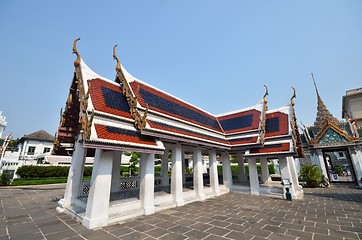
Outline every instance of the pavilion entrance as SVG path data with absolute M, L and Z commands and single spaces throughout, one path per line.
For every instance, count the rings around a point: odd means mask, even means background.
M 349 152 L 347 148 L 338 148 L 336 149 L 329 149 L 323 150 L 323 156 L 329 179 L 330 183 L 349 183 L 356 184 L 356 178 L 354 169 L 350 156 Z

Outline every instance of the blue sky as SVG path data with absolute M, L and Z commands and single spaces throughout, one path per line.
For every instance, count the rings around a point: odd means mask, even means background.
M 316 96 L 310 72 L 313 72 L 323 101 L 334 116 L 341 120 L 341 102 L 346 90 L 362 87 L 362 1 L 269 1 L 211 1 L 185 1 L 148 0 L 128 1 L 15 1 L 1 0 L 0 5 L 0 71 L 1 75 L 0 96 L 0 108 L 8 123 L 5 134 L 12 132 L 16 138 L 42 129 L 53 135 L 58 128 L 60 108 L 64 108 L 74 69 L 73 63 L 76 57 L 72 52 L 73 40 L 79 37 L 78 50 L 85 63 L 98 74 L 114 80 L 116 62 L 112 58 L 112 47 L 118 43 L 117 56 L 128 72 L 140 79 L 211 113 L 218 114 L 252 106 L 260 101 L 265 92 L 264 83 L 269 87 L 268 109 L 277 108 L 286 104 L 292 95 L 291 85 L 297 90 L 296 109 L 298 123 L 312 125 L 316 115 Z

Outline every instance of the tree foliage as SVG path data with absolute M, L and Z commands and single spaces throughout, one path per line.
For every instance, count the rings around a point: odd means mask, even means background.
M 18 138 L 14 140 L 11 140 L 8 145 L 6 150 L 9 151 L 13 152 L 17 152 L 18 151 L 18 147 L 20 139 Z

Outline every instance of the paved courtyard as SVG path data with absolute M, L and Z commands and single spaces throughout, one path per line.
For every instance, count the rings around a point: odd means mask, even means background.
M 47 239 L 51 240 L 64 239 L 166 239 L 174 240 L 181 239 L 256 239 L 324 239 L 328 240 L 337 239 L 362 239 L 362 190 L 355 187 L 341 186 L 333 186 L 327 189 L 305 189 L 305 200 L 288 201 L 274 198 L 235 194 L 230 193 L 219 197 L 160 212 L 149 216 L 144 216 L 107 227 L 95 230 L 89 230 L 67 215 L 56 212 L 57 201 L 62 197 L 65 187 L 64 183 L 58 185 L 52 185 L 0 188 L 0 240 L 7 239 Z

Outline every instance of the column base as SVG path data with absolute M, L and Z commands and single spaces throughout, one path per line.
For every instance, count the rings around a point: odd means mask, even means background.
M 206 196 L 203 194 L 198 196 L 199 201 L 202 201 L 206 199 Z
M 144 215 L 150 215 L 155 213 L 155 207 L 153 206 L 151 207 L 145 208 L 144 211 Z
M 259 196 L 259 192 L 252 192 L 249 194 Z
M 179 207 L 180 206 L 184 206 L 185 205 L 185 201 L 183 200 L 176 200 L 175 203 L 176 201 L 176 206 Z
M 216 196 L 220 196 L 221 194 L 222 193 L 218 190 L 214 191 L 214 192 Z
M 108 217 L 97 219 L 92 219 L 92 220 L 84 216 L 82 224 L 87 228 L 90 229 L 94 229 L 94 228 L 107 226 L 109 221 L 108 222 Z
M 65 201 L 64 199 L 60 199 L 58 202 L 58 207 L 56 209 L 57 212 L 62 213 L 65 211 Z

